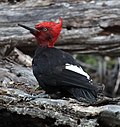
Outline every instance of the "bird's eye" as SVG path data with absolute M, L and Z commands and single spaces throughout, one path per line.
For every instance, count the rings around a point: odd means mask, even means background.
M 48 29 L 47 28 L 43 28 L 43 31 L 47 31 Z

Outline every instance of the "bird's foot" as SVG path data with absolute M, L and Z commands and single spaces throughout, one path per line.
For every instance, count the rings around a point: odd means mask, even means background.
M 50 96 L 49 95 L 44 93 L 41 93 L 37 95 L 33 95 L 25 96 L 23 99 L 23 101 L 29 101 L 34 100 L 38 98 L 50 98 Z

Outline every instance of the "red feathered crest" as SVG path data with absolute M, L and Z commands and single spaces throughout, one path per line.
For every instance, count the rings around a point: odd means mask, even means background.
M 43 22 L 36 25 L 35 26 L 35 27 L 38 31 L 36 35 L 36 40 L 37 38 L 38 42 L 41 46 L 45 46 L 48 45 L 48 47 L 54 47 L 54 45 L 60 34 L 62 27 L 62 21 L 63 23 L 62 18 L 58 19 L 60 20 L 59 23 L 54 22 L 50 21 L 52 22 Z

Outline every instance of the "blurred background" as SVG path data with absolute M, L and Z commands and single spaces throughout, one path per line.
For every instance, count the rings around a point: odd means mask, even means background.
M 31 27 L 40 22 L 45 21 L 55 21 L 57 22 L 60 17 L 63 18 L 63 28 L 60 36 L 56 44 L 56 47 L 72 54 L 91 77 L 96 85 L 104 84 L 105 88 L 105 95 L 111 97 L 116 97 L 120 95 L 120 41 L 120 1 L 116 0 L 0 0 L 0 59 L 0 79 L 1 83 L 0 85 L 6 87 L 15 86 L 19 84 L 27 84 L 27 86 L 32 85 L 36 86 L 37 82 L 33 78 L 31 72 L 31 63 L 35 50 L 37 46 L 35 38 L 27 30 L 20 28 L 17 24 L 19 23 L 27 25 Z

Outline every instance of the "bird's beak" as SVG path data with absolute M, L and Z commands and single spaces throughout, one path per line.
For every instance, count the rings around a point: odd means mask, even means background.
M 27 26 L 20 24 L 17 25 L 20 26 L 30 31 L 31 34 L 36 35 L 36 34 L 38 30 L 33 28 L 31 28 Z

